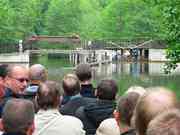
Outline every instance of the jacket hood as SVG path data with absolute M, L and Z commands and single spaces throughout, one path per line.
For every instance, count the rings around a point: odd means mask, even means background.
M 96 125 L 97 128 L 101 122 L 105 119 L 109 118 L 113 116 L 114 107 L 114 103 L 113 101 L 103 100 L 98 100 L 97 103 L 90 104 L 86 106 L 85 105 L 84 112 L 85 114 L 90 121 L 95 125 Z

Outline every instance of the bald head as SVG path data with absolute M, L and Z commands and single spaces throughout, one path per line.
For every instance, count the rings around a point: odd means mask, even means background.
M 19 76 L 21 74 L 29 75 L 29 72 L 27 68 L 23 66 L 17 65 L 10 65 L 8 68 L 8 74 L 7 72 L 8 76 L 13 77 Z
M 127 94 L 133 92 L 139 94 L 141 97 L 146 91 L 143 87 L 139 86 L 132 86 L 130 87 L 129 87 L 127 91 L 124 93 Z
M 10 99 L 6 104 L 3 110 L 2 121 L 5 132 L 18 133 L 26 133 L 29 127 L 33 124 L 34 118 L 34 112 L 33 103 L 31 101 L 22 99 Z
M 30 69 L 30 80 L 33 81 L 38 81 L 43 82 L 47 80 L 47 73 L 46 69 L 43 65 L 39 64 L 35 64 L 31 66 Z
M 62 83 L 64 91 L 66 95 L 71 96 L 75 95 L 79 93 L 80 93 L 80 84 L 79 80 L 76 75 L 72 74 L 68 74 L 64 76 L 63 81 L 63 85 Z
M 177 103 L 177 101 L 175 93 L 165 88 L 161 87 L 151 87 L 153 88 L 148 88 L 148 92 L 143 95 L 138 102 L 136 109 L 135 115 L 135 122 L 136 128 L 138 132 L 140 135 L 144 135 L 146 131 L 148 123 L 157 115 L 162 112 L 169 109 L 176 107 Z

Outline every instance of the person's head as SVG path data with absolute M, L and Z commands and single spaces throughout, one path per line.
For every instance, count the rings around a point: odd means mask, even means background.
M 132 92 L 130 92 L 120 97 L 117 103 L 117 106 L 115 112 L 116 113 L 115 116 L 117 122 L 120 127 L 122 123 L 124 125 L 125 125 L 129 127 L 131 127 L 131 120 L 134 113 L 135 108 L 138 100 L 140 96 L 138 93 Z
M 10 99 L 12 100 L 8 100 L 3 110 L 2 117 L 2 126 L 5 133 L 22 133 L 27 135 L 31 135 L 33 133 L 34 127 L 34 112 L 33 103 L 31 101 L 22 99 Z
M 125 94 L 131 93 L 129 92 L 134 92 L 140 95 L 141 96 L 146 92 L 145 88 L 144 88 L 140 86 L 133 86 L 129 87 L 127 91 L 126 90 Z
M 118 88 L 117 83 L 113 80 L 109 79 L 105 79 L 107 80 L 100 80 L 102 81 L 98 84 L 95 94 L 98 99 L 109 100 L 115 100 L 116 96 L 117 91 L 118 93 Z
M 8 65 L 6 64 L 1 64 L 0 67 L 0 80 L 4 80 L 7 75 L 7 71 Z
M 80 81 L 82 82 L 86 81 L 90 81 L 92 77 L 92 70 L 89 64 L 79 64 L 76 68 L 75 73 Z
M 7 69 L 8 65 L 4 64 L 1 64 L 0 67 L 0 98 L 1 98 L 4 96 L 5 92 L 4 93 L 5 85 L 5 80 L 7 79 L 5 79 L 7 75 Z M 0 100 L 1 100 L 2 99 L 0 99 Z
M 147 129 L 146 135 L 180 135 L 180 111 L 177 109 L 173 109 L 166 111 L 161 114 L 160 114 L 157 116 L 151 121 L 150 122 Z
M 7 82 L 8 87 L 10 87 L 14 93 L 20 93 L 24 91 L 28 84 L 29 80 L 29 71 L 26 67 L 18 65 L 12 65 L 8 67 L 8 72 L 7 74 L 8 78 L 7 76 L 8 80 L 7 81 L 9 82 Z
M 37 83 L 44 82 L 47 80 L 47 70 L 46 69 L 43 65 L 39 64 L 35 64 L 31 66 L 30 69 L 30 75 L 29 73 L 30 77 L 30 81 L 32 81 L 32 83 L 35 82 Z
M 59 84 L 53 81 L 47 81 L 45 82 L 40 84 L 40 86 L 38 90 L 36 98 L 39 109 L 41 109 L 45 110 L 58 108 L 60 104 L 60 99 L 63 94 L 63 93 L 60 88 Z
M 148 125 L 150 121 L 151 120 L 157 115 L 161 113 L 166 110 L 176 107 L 177 103 L 177 101 L 176 96 L 174 92 L 167 89 L 163 87 L 151 87 L 153 88 L 148 88 L 147 92 L 140 98 L 137 104 L 135 114 L 135 123 L 136 129 L 139 135 L 145 135 L 146 130 Z
M 118 126 L 115 119 L 113 118 L 110 118 L 103 120 L 100 124 L 96 131 L 96 135 L 120 135 L 119 127 Z
M 62 86 L 64 90 L 65 95 L 72 96 L 77 94 L 80 93 L 80 84 L 79 80 L 76 75 L 72 74 L 68 74 L 66 75 L 65 75 L 63 79 Z

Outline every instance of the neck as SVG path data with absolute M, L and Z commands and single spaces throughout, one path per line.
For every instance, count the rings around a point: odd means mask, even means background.
M 26 133 L 16 132 L 7 132 L 3 133 L 3 135 L 28 135 Z
M 86 85 L 91 84 L 91 80 L 87 80 L 85 81 L 81 81 L 80 84 L 82 85 Z
M 31 80 L 31 84 L 35 84 L 39 85 L 41 81 L 37 80 Z
M 123 124 L 120 123 L 119 127 L 121 132 L 122 133 L 126 132 L 132 128 L 127 125 Z

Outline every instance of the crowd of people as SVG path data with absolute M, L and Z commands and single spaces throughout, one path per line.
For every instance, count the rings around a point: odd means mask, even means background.
M 66 74 L 62 80 L 62 83 L 54 81 L 48 79 L 48 73 L 46 68 L 40 64 L 35 64 L 28 68 L 18 65 L 8 65 L 2 64 L 0 67 L 0 134 L 5 135 L 163 135 L 179 135 L 180 131 L 180 113 L 178 101 L 176 95 L 173 91 L 163 87 L 156 87 L 144 88 L 140 86 L 131 86 L 125 93 L 121 93 L 121 97 L 118 94 L 119 89 L 116 81 L 112 79 L 102 79 L 95 89 L 92 84 L 92 73 L 90 65 L 86 64 L 80 64 L 76 67 L 75 72 Z

